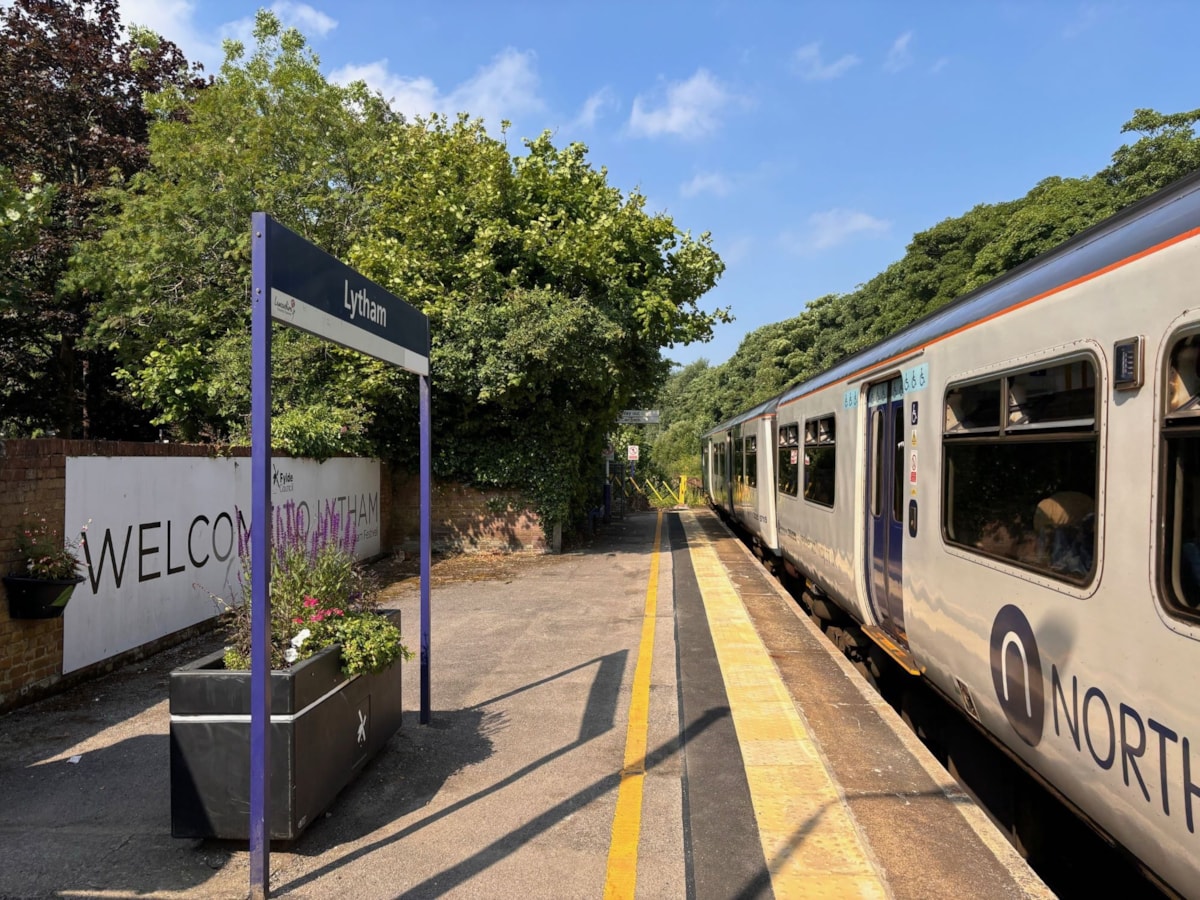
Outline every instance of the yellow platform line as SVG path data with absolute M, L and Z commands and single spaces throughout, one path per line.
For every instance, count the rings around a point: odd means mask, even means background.
M 886 898 L 888 893 L 866 852 L 854 822 L 830 776 L 808 731 L 717 554 L 691 510 L 681 515 L 741 750 L 760 839 L 776 898 Z
M 650 574 L 646 594 L 640 643 L 633 681 L 623 768 L 621 772 L 608 859 L 604 895 L 607 900 L 634 898 L 636 889 L 638 844 L 640 837 L 641 813 L 647 742 L 651 668 L 654 648 L 659 574 L 659 557 L 663 513 L 659 509 L 650 564 Z

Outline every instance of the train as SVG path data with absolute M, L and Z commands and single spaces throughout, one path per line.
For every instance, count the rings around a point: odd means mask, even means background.
M 1126 848 L 1162 887 L 1200 899 L 1200 557 L 1200 172 L 1174 183 L 824 371 L 713 427 L 701 436 L 703 483 L 707 501 L 746 533 L 763 559 L 798 579 L 815 615 L 848 620 L 909 676 L 923 680 L 1099 832 Z

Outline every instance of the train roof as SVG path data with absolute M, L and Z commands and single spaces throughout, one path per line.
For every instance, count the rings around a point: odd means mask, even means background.
M 1128 258 L 1200 227 L 1200 170 L 1131 205 L 1042 254 L 924 316 L 886 339 L 844 358 L 825 372 L 787 388 L 774 402 L 782 404 L 851 377 L 921 347 L 938 338 Z
M 780 397 L 776 396 L 750 409 L 720 423 L 702 434 L 701 440 L 717 432 L 723 431 L 763 415 L 774 413 L 779 401 Z

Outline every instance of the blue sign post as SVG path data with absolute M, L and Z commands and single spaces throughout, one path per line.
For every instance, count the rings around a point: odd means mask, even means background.
M 252 242 L 251 579 L 251 737 L 249 850 L 250 854 L 250 897 L 265 898 L 269 892 L 269 747 L 271 704 L 269 572 L 271 555 L 271 328 L 275 320 L 406 369 L 419 375 L 421 584 L 420 723 L 430 722 L 430 479 L 431 425 L 428 320 L 422 313 L 261 212 L 252 213 Z

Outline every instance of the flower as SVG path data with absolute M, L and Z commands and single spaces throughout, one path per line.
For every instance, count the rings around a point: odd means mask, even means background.
M 79 540 L 63 539 L 58 528 L 51 525 L 44 514 L 35 516 L 25 509 L 23 522 L 17 531 L 16 538 L 17 550 L 21 558 L 19 571 L 15 573 L 29 577 L 48 580 L 68 580 L 77 578 L 80 561 L 76 551 L 85 547 L 87 524 L 82 527 Z
M 271 609 L 271 667 L 283 668 L 307 658 L 326 647 L 336 644 L 341 648 L 342 669 L 348 675 L 381 670 L 397 660 L 411 657 L 394 622 L 378 612 L 368 575 L 357 562 L 354 553 L 357 535 L 354 517 L 342 515 L 331 501 L 321 508 L 315 522 L 306 521 L 305 509 L 291 501 L 275 509 L 270 581 Z M 211 594 L 226 618 L 229 641 L 225 655 L 226 669 L 250 668 L 251 626 L 249 535 L 239 527 L 239 552 L 241 559 L 240 602 L 230 602 Z

